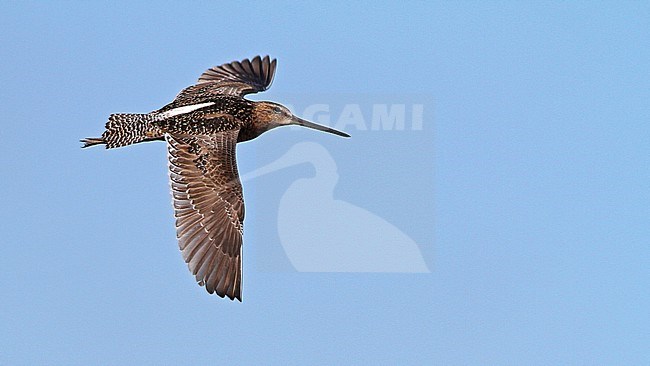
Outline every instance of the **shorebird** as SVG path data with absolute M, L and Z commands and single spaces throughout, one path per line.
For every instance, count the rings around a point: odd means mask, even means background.
M 85 147 L 103 144 L 108 149 L 149 141 L 163 140 L 167 142 L 169 173 L 178 242 L 184 259 L 199 285 L 204 286 L 209 293 L 241 301 L 243 224 L 244 216 L 243 194 L 236 163 L 236 143 L 250 140 L 275 127 L 297 125 L 348 137 L 346 133 L 301 119 L 280 104 L 266 101 L 258 102 L 245 99 L 245 95 L 267 90 L 273 81 L 277 60 L 258 56 L 250 60 L 235 61 L 208 69 L 199 78 L 197 83 L 182 90 L 173 101 L 160 109 L 146 114 L 111 114 L 101 137 L 81 139 Z

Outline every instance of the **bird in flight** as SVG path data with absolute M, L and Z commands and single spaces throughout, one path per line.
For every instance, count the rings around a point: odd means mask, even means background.
M 101 137 L 81 139 L 85 147 L 104 144 L 107 149 L 158 140 L 167 142 L 169 174 L 175 214 L 178 243 L 184 259 L 199 285 L 204 286 L 209 293 L 241 301 L 243 224 L 244 216 L 243 194 L 236 163 L 236 143 L 250 140 L 275 127 L 297 125 L 348 137 L 346 133 L 301 119 L 280 104 L 264 101 L 258 102 L 245 99 L 245 95 L 268 90 L 273 80 L 277 62 L 268 57 L 258 57 L 236 61 L 208 69 L 199 78 L 197 83 L 182 90 L 173 101 L 160 109 L 146 114 L 111 114 Z

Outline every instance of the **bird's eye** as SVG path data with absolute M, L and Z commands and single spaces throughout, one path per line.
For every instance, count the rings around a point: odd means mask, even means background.
M 280 114 L 282 112 L 280 108 L 276 106 L 276 107 L 273 108 L 274 113 Z

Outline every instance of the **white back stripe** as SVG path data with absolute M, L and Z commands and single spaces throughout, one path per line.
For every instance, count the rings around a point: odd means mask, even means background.
M 160 113 L 158 116 L 163 118 L 167 118 L 172 117 L 177 115 L 189 113 L 207 106 L 214 105 L 216 102 L 207 102 L 203 103 L 191 105 L 175 108 L 165 112 Z

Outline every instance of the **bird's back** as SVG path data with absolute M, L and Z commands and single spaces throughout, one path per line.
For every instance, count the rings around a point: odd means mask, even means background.
M 243 129 L 250 124 L 252 117 L 252 102 L 239 97 L 227 96 L 213 96 L 209 98 L 198 99 L 192 104 L 180 104 L 175 101 L 158 110 L 150 113 L 157 117 L 155 124 L 159 128 L 164 132 L 170 133 L 193 134 L 206 134 L 237 129 Z

